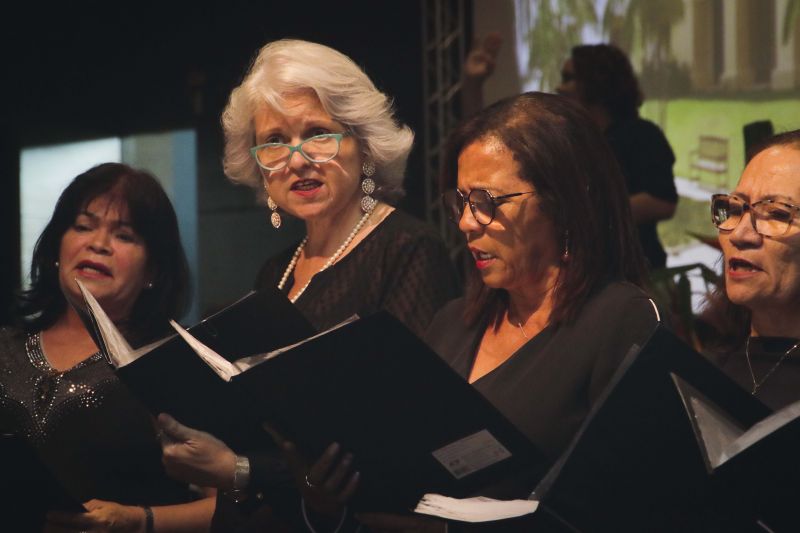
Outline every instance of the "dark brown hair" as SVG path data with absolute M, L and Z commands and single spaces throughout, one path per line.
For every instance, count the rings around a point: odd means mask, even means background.
M 441 183 L 443 190 L 456 187 L 459 154 L 470 144 L 485 139 L 498 139 L 509 149 L 520 168 L 520 178 L 532 184 L 537 192 L 543 214 L 552 221 L 557 233 L 551 237 L 567 244 L 570 260 L 561 271 L 554 290 L 554 307 L 550 320 L 552 324 L 573 319 L 591 293 L 610 280 L 628 280 L 640 286 L 644 284 L 644 262 L 635 232 L 623 178 L 613 154 L 604 137 L 580 105 L 565 97 L 549 94 L 530 92 L 500 100 L 461 124 L 451 135 L 446 148 Z M 497 324 L 507 309 L 507 292 L 484 286 L 474 264 L 469 263 L 466 320 L 474 325 L 487 311 Z
M 571 55 L 577 81 L 581 90 L 581 95 L 587 104 L 597 104 L 606 109 L 614 119 L 620 119 L 638 116 L 638 109 L 643 101 L 643 95 L 629 59 L 618 47 L 608 44 L 597 44 L 595 45 L 580 45 L 572 48 Z
M 24 327 L 31 332 L 47 329 L 65 312 L 67 301 L 60 288 L 56 264 L 63 236 L 74 223 L 78 214 L 96 198 L 109 194 L 113 201 L 127 206 L 132 227 L 142 238 L 146 246 L 148 267 L 154 273 L 153 288 L 142 291 L 134 306 L 125 331 L 131 341 L 141 343 L 159 336 L 171 318 L 178 318 L 185 308 L 188 283 L 188 265 L 180 240 L 176 215 L 171 203 L 160 184 L 149 173 L 118 163 L 105 163 L 94 167 L 74 178 L 58 199 L 53 215 L 37 241 L 32 258 L 29 288 L 20 292 L 17 299 L 18 315 Z

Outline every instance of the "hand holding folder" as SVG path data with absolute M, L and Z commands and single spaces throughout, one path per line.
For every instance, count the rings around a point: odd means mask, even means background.
M 270 445 L 269 436 L 261 429 L 259 417 L 253 412 L 252 400 L 239 388 L 220 378 L 219 369 L 232 367 L 232 363 L 244 357 L 273 350 L 303 340 L 316 332 L 296 308 L 278 290 L 252 292 L 190 328 L 191 336 L 215 356 L 216 360 L 204 359 L 205 353 L 199 353 L 176 333 L 134 351 L 88 290 L 78 281 L 86 303 L 84 315 L 88 316 L 97 344 L 120 378 L 154 415 L 164 412 L 169 413 L 185 425 L 209 432 L 235 450 L 247 450 Z
M 546 462 L 535 446 L 510 423 L 491 404 L 394 317 L 384 311 L 300 341 L 284 349 L 256 352 L 247 366 L 232 358 L 230 381 L 225 381 L 198 357 L 198 352 L 215 349 L 188 331 L 199 342 L 180 342 L 168 350 L 166 344 L 117 370 L 121 379 L 137 392 L 154 413 L 167 412 L 189 426 L 207 431 L 227 442 L 265 421 L 287 436 L 306 457 L 317 458 L 334 441 L 355 457 L 355 468 L 363 474 L 353 505 L 363 510 L 410 511 L 425 492 L 432 491 L 462 498 L 523 468 L 543 472 Z M 220 335 L 218 346 L 233 342 Z M 231 397 L 240 399 L 231 407 Z M 195 402 L 206 402 L 200 409 Z

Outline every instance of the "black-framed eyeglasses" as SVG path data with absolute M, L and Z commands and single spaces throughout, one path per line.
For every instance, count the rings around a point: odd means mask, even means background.
M 286 166 L 294 152 L 298 151 L 307 161 L 314 163 L 322 163 L 330 161 L 338 155 L 342 138 L 353 134 L 348 131 L 338 133 L 329 133 L 317 135 L 305 139 L 296 145 L 291 145 L 283 143 L 268 143 L 255 146 L 249 150 L 260 167 L 266 170 L 273 171 L 280 170 Z
M 473 189 L 466 195 L 456 188 L 445 192 L 442 196 L 442 200 L 449 219 L 457 224 L 461 218 L 466 204 L 469 204 L 472 215 L 479 224 L 485 226 L 490 224 L 495 217 L 497 207 L 514 197 L 535 193 L 535 191 L 517 192 L 499 196 L 495 196 L 485 189 Z
M 712 221 L 719 230 L 730 231 L 735 229 L 747 211 L 751 213 L 751 222 L 755 231 L 764 237 L 775 237 L 783 235 L 789 230 L 796 215 L 800 210 L 799 206 L 776 200 L 768 199 L 758 201 L 751 204 L 735 196 L 724 194 L 714 194 L 711 201 L 711 209 Z

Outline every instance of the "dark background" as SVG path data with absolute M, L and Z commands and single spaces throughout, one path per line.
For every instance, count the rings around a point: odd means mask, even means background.
M 218 174 L 221 181 L 222 138 L 219 118 L 230 90 L 237 85 L 257 50 L 266 42 L 287 36 L 325 43 L 347 54 L 363 67 L 379 88 L 394 97 L 397 115 L 420 135 L 423 117 L 421 3 L 416 1 L 388 2 L 360 1 L 246 2 L 242 1 L 205 3 L 171 2 L 106 2 L 42 4 L 32 2 L 5 13 L 0 24 L 0 56 L 3 66 L 0 171 L 0 231 L 3 254 L 0 275 L 1 318 L 6 321 L 12 292 L 19 284 L 19 151 L 21 147 L 191 127 L 198 132 L 198 174 Z M 422 215 L 422 172 L 419 136 L 409 163 L 406 182 L 407 197 L 400 206 L 415 214 Z M 199 209 L 204 209 L 202 184 L 198 191 Z

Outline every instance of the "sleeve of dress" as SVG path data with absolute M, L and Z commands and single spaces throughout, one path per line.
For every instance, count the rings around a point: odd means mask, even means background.
M 641 128 L 641 134 L 636 142 L 635 155 L 628 160 L 630 177 L 632 185 L 631 192 L 645 192 L 659 199 L 671 202 L 677 202 L 678 197 L 674 179 L 673 167 L 675 160 L 674 154 L 663 132 L 655 124 L 648 124 L 648 127 Z
M 596 349 L 600 355 L 595 360 L 589 384 L 589 397 L 590 405 L 594 403 L 602 393 L 621 363 L 634 345 L 641 347 L 646 343 L 660 321 L 660 313 L 652 300 L 643 291 L 638 295 L 626 297 L 620 300 L 610 301 L 611 305 L 605 309 L 606 317 L 596 319 L 605 322 L 604 326 L 599 329 L 608 333 L 596 341 Z
M 390 312 L 420 337 L 424 334 L 436 312 L 447 302 L 457 296 L 460 290 L 457 275 L 453 264 L 442 241 L 433 235 L 425 233 L 414 238 L 405 239 L 390 251 L 386 259 L 388 282 L 382 299 L 384 308 Z

